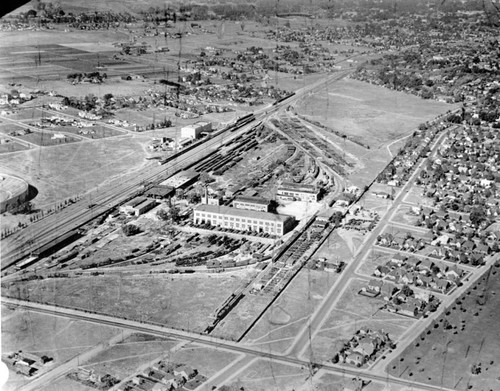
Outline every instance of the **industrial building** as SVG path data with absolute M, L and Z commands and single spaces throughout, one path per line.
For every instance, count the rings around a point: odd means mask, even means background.
M 120 212 L 125 213 L 132 215 L 139 216 L 154 208 L 157 204 L 157 201 L 149 199 L 142 197 L 137 197 L 119 208 Z
M 212 124 L 209 122 L 201 122 L 201 121 L 181 128 L 181 138 L 184 139 L 198 139 L 202 132 L 210 132 L 212 129 Z
M 185 188 L 197 181 L 199 175 L 196 171 L 192 171 L 186 170 L 188 171 L 181 171 L 161 183 L 162 186 L 167 186 L 172 187 L 176 189 L 181 188 Z
M 278 187 L 277 194 L 278 199 L 293 201 L 298 201 L 317 202 L 319 195 L 319 190 L 313 185 L 309 185 L 299 184 L 288 182 L 284 182 Z
M 241 196 L 234 199 L 232 203 L 233 207 L 240 209 L 244 209 L 265 212 L 269 212 L 270 205 L 270 201 L 263 198 L 257 197 L 249 197 Z
M 175 195 L 175 191 L 174 187 L 157 185 L 152 187 L 148 189 L 145 195 L 148 197 L 156 199 L 163 199 L 171 197 Z
M 225 206 L 205 205 L 199 205 L 194 210 L 194 215 L 193 219 L 194 223 L 198 225 L 206 223 L 216 226 L 243 231 L 265 232 L 274 235 L 281 236 L 293 229 L 294 223 L 294 218 L 289 216 L 274 214 L 266 212 L 253 211 Z

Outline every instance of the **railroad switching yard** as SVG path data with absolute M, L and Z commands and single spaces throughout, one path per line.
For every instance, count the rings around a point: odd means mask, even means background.
M 68 0 L 31 2 L 0 18 L 0 155 L 2 364 L 7 368 L 4 390 L 208 390 L 499 390 L 498 285 L 500 230 L 499 173 L 500 81 L 497 2 L 351 1 L 309 1 L 185 4 L 170 2 L 102 2 L 87 6 Z

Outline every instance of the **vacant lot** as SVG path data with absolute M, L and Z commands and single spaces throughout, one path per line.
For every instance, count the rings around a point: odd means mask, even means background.
M 162 358 L 168 355 L 171 348 L 180 343 L 178 341 L 142 334 L 134 334 L 117 344 L 102 352 L 84 365 L 88 369 L 92 369 L 98 373 L 108 373 L 116 377 L 121 380 L 132 374 L 139 367 L 154 360 Z
M 63 137 L 56 137 L 53 133 L 49 132 L 42 131 L 38 132 L 37 131 L 21 136 L 16 136 L 20 139 L 40 146 L 58 146 L 76 142 L 80 141 L 82 139 L 66 135 L 63 135 Z
M 335 283 L 339 275 L 335 273 L 306 269 L 302 269 L 276 302 L 271 306 L 243 341 L 248 344 L 257 345 L 267 345 L 274 350 L 282 352 L 292 344 L 294 338 L 317 307 L 322 301 L 331 286 Z
M 53 132 L 65 132 L 75 134 L 87 138 L 92 139 L 96 139 L 109 137 L 126 134 L 124 132 L 120 131 L 104 126 L 100 125 L 96 125 L 88 128 L 81 128 L 69 126 L 63 126 L 52 128 L 46 129 Z
M 449 307 L 433 325 L 419 336 L 415 340 L 399 357 L 389 364 L 388 371 L 392 375 L 457 390 L 497 390 L 499 386 L 500 363 L 498 359 L 498 353 L 500 349 L 500 342 L 498 331 L 500 297 L 497 293 L 500 289 L 499 267 L 498 263 L 488 272 L 468 291 Z M 472 365 L 479 366 L 480 373 L 472 374 Z
M 358 161 L 349 178 L 356 185 L 365 185 L 374 179 L 391 158 L 395 148 L 400 146 L 399 141 L 412 133 L 420 123 L 425 122 L 455 107 L 444 103 L 423 100 L 417 97 L 361 82 L 349 79 L 345 79 L 337 82 L 320 91 L 315 95 L 302 100 L 297 106 L 298 112 L 313 120 L 318 121 L 339 134 L 345 134 L 351 140 L 360 140 L 366 147 L 362 147 L 349 141 L 345 141 L 332 133 L 323 133 L 334 142 L 343 146 L 349 158 L 349 154 L 356 156 Z
M 306 383 L 307 379 L 310 374 L 307 368 L 293 365 L 287 365 L 265 360 L 258 360 L 253 364 L 242 372 L 237 375 L 235 380 L 228 384 L 232 390 L 267 391 L 286 391 L 294 389 L 298 389 Z
M 416 215 L 411 213 L 411 207 L 407 205 L 400 205 L 390 221 L 398 223 L 412 226 L 416 226 L 417 223 L 420 217 Z
M 455 108 L 455 106 L 439 102 L 424 100 L 414 96 L 350 79 L 339 81 L 304 101 L 299 107 L 299 111 L 320 121 L 327 119 L 325 124 L 340 132 L 350 135 L 360 137 L 372 148 L 384 146 L 409 134 L 421 123 L 427 121 L 448 110 Z
M 243 283 L 243 277 L 235 274 L 202 275 L 191 275 L 171 277 L 164 275 L 155 276 L 149 275 L 142 277 L 109 277 L 99 276 L 58 279 L 24 283 L 9 287 L 5 290 L 12 295 L 27 299 L 107 314 L 130 319 L 152 322 L 176 328 L 202 332 L 211 321 L 209 317 L 219 306 L 228 297 Z
M 77 321 L 20 309 L 12 310 L 2 305 L 2 353 L 6 353 L 21 350 L 39 355 L 46 355 L 54 358 L 54 365 L 58 365 L 101 342 L 106 341 L 119 332 L 119 329 L 82 321 Z M 23 376 L 11 372 L 9 381 L 6 386 L 5 390 L 13 390 L 26 383 L 27 379 Z
M 147 156 L 144 148 L 151 138 L 144 136 L 136 136 L 132 138 L 105 139 L 94 142 L 84 142 L 61 145 L 56 148 L 44 148 L 19 152 L 13 155 L 0 156 L 0 164 L 3 172 L 21 177 L 37 188 L 39 192 L 33 202 L 39 207 L 79 194 L 82 194 L 96 187 L 120 178 L 125 179 L 134 175 L 134 171 L 152 163 L 143 159 Z
M 406 203 L 413 204 L 411 205 L 418 206 L 433 206 L 434 204 L 433 200 L 423 195 L 423 188 L 419 186 L 412 186 L 403 200 Z
M 29 149 L 28 147 L 17 142 L 12 142 L 10 139 L 7 143 L 5 138 L 0 138 L 0 153 L 4 153 L 15 152 L 21 151 Z

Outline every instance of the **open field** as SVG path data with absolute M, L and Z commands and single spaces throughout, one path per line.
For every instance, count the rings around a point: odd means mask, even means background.
M 89 387 L 79 382 L 77 382 L 66 377 L 62 377 L 51 384 L 43 388 L 43 391 L 95 391 L 95 388 Z
M 240 301 L 236 307 L 231 310 L 227 317 L 220 322 L 211 334 L 212 336 L 233 340 L 238 340 L 243 333 L 252 323 L 255 319 L 264 309 L 271 299 L 270 297 L 257 295 L 247 295 Z
M 81 141 L 82 139 L 66 135 L 62 138 L 56 137 L 50 132 L 42 131 L 38 132 L 37 130 L 33 132 L 22 136 L 15 136 L 22 140 L 35 144 L 39 146 L 58 146 L 67 144 Z
M 312 356 L 315 360 L 324 361 L 330 361 L 338 350 L 338 342 L 350 339 L 354 334 L 358 330 L 362 327 L 367 327 L 373 330 L 383 330 L 388 333 L 391 339 L 397 342 L 398 338 L 415 322 L 415 320 L 392 314 L 378 309 L 385 303 L 382 299 L 365 297 L 357 293 L 366 283 L 356 279 L 350 282 L 322 327 L 320 332 L 312 339 L 311 350 L 306 351 L 305 356 L 307 359 Z
M 245 281 L 246 275 L 242 272 L 233 274 L 189 275 L 170 277 L 166 275 L 150 275 L 132 277 L 110 276 L 68 278 L 22 283 L 6 287 L 4 293 L 17 297 L 73 308 L 77 308 L 120 317 L 157 323 L 176 328 L 202 332 L 211 321 L 209 317 L 230 294 Z
M 69 197 L 84 193 L 94 188 L 118 179 L 133 175 L 134 171 L 152 163 L 144 160 L 146 156 L 145 147 L 151 138 L 144 136 L 135 136 L 131 138 L 109 139 L 98 140 L 100 142 L 84 142 L 62 145 L 55 148 L 45 148 L 20 152 L 6 156 L 0 156 L 0 162 L 3 172 L 21 177 L 38 189 L 39 193 L 33 201 L 37 207 L 54 203 Z
M 236 353 L 197 345 L 192 343 L 188 343 L 168 356 L 171 362 L 172 362 L 185 364 L 197 369 L 201 373 L 209 378 L 221 370 L 235 360 L 238 356 Z
M 0 143 L 0 153 L 5 153 L 23 151 L 29 149 L 28 147 L 17 142 L 9 141 L 10 142 Z M 5 140 L 7 139 L 1 138 L 0 139 L 1 140 Z
M 316 253 L 315 257 L 319 258 L 323 257 L 330 261 L 339 260 L 347 263 L 351 261 L 356 250 L 354 240 L 353 242 L 354 235 L 350 235 L 349 231 L 342 229 L 335 229 L 330 235 Z
M 245 338 L 243 342 L 247 344 L 256 345 L 269 345 L 270 348 L 282 352 L 290 345 L 294 338 L 310 316 L 321 302 L 328 291 L 338 278 L 338 274 L 329 272 L 306 269 L 302 269 L 282 294 L 278 300 L 268 309 L 264 315 Z M 273 342 L 279 342 L 276 347 Z M 287 344 L 281 343 L 285 341 L 289 342 Z
M 20 309 L 12 310 L 2 305 L 2 353 L 6 353 L 21 350 L 39 355 L 46 355 L 54 358 L 54 365 L 58 365 L 101 342 L 106 341 L 119 332 L 119 329 L 82 321 L 77 321 Z M 24 376 L 11 373 L 5 390 L 13 390 L 29 381 Z
M 456 106 L 438 102 L 423 100 L 417 97 L 350 79 L 345 79 L 334 84 L 314 95 L 308 97 L 297 104 L 297 112 L 353 139 L 362 140 L 363 144 L 368 145 L 371 149 L 367 149 L 349 141 L 344 142 L 340 137 L 328 132 L 321 132 L 328 138 L 345 148 L 349 162 L 349 154 L 355 156 L 358 161 L 355 169 L 350 172 L 349 180 L 356 185 L 365 185 L 374 179 L 391 158 L 392 149 L 398 140 L 411 134 L 419 124 L 434 118 L 438 115 L 455 108 Z M 391 146 L 391 153 L 386 147 Z
M 418 222 L 419 218 L 418 216 L 414 214 L 410 214 L 411 208 L 409 205 L 400 205 L 390 221 L 393 222 L 412 226 L 416 226 L 417 222 Z
M 498 352 L 500 348 L 500 342 L 498 331 L 500 297 L 496 292 L 500 291 L 499 263 L 488 272 L 484 276 L 444 312 L 438 320 L 419 336 L 414 341 L 401 355 L 388 365 L 387 369 L 389 373 L 395 376 L 458 390 L 496 390 L 499 386 L 500 363 L 498 359 Z M 472 374 L 472 366 L 480 364 L 480 373 L 476 375 Z
M 281 391 L 297 389 L 305 383 L 310 374 L 308 368 L 300 367 L 293 365 L 287 365 L 265 360 L 256 360 L 252 365 L 236 376 L 236 379 L 227 384 L 233 390 L 238 390 L 242 389 L 252 391 Z
M 56 132 L 63 132 L 75 134 L 85 138 L 92 139 L 97 139 L 111 137 L 125 134 L 125 132 L 120 131 L 104 126 L 100 125 L 96 125 L 88 128 L 80 128 L 69 126 L 63 126 L 45 129 L 45 131 Z
M 433 200 L 423 195 L 423 188 L 419 186 L 412 186 L 407 194 L 403 200 L 406 203 L 411 204 L 415 206 L 427 206 L 432 207 L 434 204 Z
M 179 341 L 171 340 L 143 334 L 133 334 L 121 342 L 103 351 L 89 361 L 85 363 L 84 367 L 88 369 L 92 369 L 98 373 L 108 373 L 116 377 L 121 380 L 133 373 L 137 368 L 154 360 L 162 358 L 169 354 L 170 349 L 179 343 Z

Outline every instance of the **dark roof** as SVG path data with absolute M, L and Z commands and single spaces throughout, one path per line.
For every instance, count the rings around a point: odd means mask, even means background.
M 164 197 L 170 195 L 170 194 L 175 192 L 175 188 L 168 186 L 154 186 L 147 191 L 146 195 L 149 196 L 160 196 Z
M 246 196 L 239 196 L 241 197 L 236 197 L 234 201 L 239 202 L 251 203 L 256 204 L 263 205 L 267 205 L 271 202 L 269 200 L 262 198 L 258 197 Z

